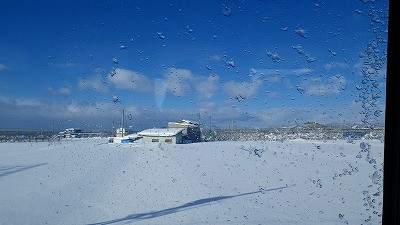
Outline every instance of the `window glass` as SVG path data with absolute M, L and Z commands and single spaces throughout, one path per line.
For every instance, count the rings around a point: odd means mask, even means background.
M 317 1 L 183 1 L 179 0 L 163 1 L 18 1 L 4 0 L 0 9 L 0 178 L 1 205 L 0 216 L 5 224 L 110 224 L 139 222 L 145 224 L 379 224 L 382 219 L 382 194 L 385 91 L 388 0 Z

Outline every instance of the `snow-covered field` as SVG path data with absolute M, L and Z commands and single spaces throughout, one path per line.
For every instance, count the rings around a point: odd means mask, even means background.
M 334 224 L 379 224 L 380 219 L 382 194 L 377 191 L 382 181 L 380 177 L 383 157 L 383 143 L 377 140 L 367 140 L 370 145 L 357 141 L 351 144 L 343 140 L 335 141 L 315 141 L 295 140 L 279 142 L 257 141 L 210 142 L 176 145 L 163 145 L 139 143 L 131 144 L 107 144 L 107 139 L 76 139 L 57 142 L 19 143 L 0 143 L 0 224 L 150 224 Z

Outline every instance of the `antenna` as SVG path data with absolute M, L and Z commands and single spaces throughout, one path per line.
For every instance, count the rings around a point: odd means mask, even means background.
M 122 125 L 121 126 L 122 136 L 126 135 L 125 134 L 124 126 L 125 124 L 125 117 L 124 119 L 125 113 L 123 109 L 122 111 Z

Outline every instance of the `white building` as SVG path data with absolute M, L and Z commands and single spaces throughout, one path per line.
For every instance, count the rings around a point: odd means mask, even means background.
M 60 137 L 67 138 L 77 138 L 81 137 L 81 133 L 82 131 L 81 129 L 73 128 L 69 128 L 64 131 L 58 133 L 59 138 Z
M 161 143 L 174 144 L 178 144 L 183 142 L 183 132 L 186 128 L 165 128 L 161 129 L 148 129 L 137 133 L 137 135 L 140 141 L 150 143 Z
M 201 137 L 201 135 L 200 124 L 197 122 L 186 120 L 182 120 L 178 122 L 169 122 L 168 124 L 168 128 L 184 128 L 183 132 L 183 139 L 185 140 L 196 141 L 200 141 Z

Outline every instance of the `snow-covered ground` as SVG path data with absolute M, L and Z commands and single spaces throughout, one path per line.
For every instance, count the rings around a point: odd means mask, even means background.
M 267 141 L 254 141 L 210 142 L 176 145 L 163 145 L 139 143 L 129 144 L 107 144 L 107 139 L 76 139 L 57 142 L 19 143 L 0 143 L 0 224 L 125 224 L 129 223 L 144 224 L 344 224 L 379 224 L 380 219 L 382 194 L 377 191 L 382 181 L 380 177 L 383 157 L 383 143 L 377 140 L 367 140 L 370 145 L 357 141 L 350 143 L 343 141 L 315 141 L 295 140 L 279 142 Z

